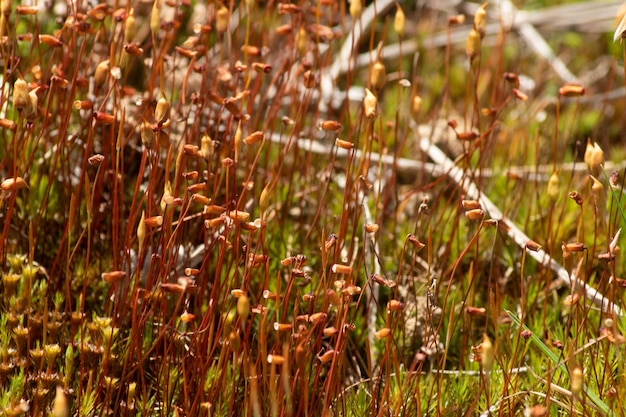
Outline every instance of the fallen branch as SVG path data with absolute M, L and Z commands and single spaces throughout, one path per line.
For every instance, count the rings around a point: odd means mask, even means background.
M 511 221 L 507 219 L 492 201 L 480 191 L 477 187 L 436 145 L 432 144 L 428 137 L 419 137 L 419 148 L 426 153 L 434 162 L 442 170 L 463 189 L 468 198 L 478 200 L 486 212 L 494 219 L 503 225 L 502 230 L 520 247 L 525 250 L 527 244 L 531 239 Z M 621 308 L 611 302 L 601 293 L 577 277 L 569 274 L 564 268 L 542 249 L 535 251 L 527 251 L 529 255 L 542 265 L 551 269 L 556 273 L 557 279 L 567 286 L 579 289 L 585 293 L 586 297 L 605 312 L 612 312 L 618 316 L 622 315 Z

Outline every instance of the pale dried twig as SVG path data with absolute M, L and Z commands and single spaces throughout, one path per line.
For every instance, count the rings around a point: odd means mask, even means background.
M 431 143 L 429 137 L 420 137 L 418 142 L 421 149 L 454 181 L 463 189 L 468 198 L 478 200 L 486 212 L 494 219 L 503 224 L 507 235 L 521 248 L 525 249 L 527 244 L 531 239 L 510 220 L 506 218 L 498 208 L 487 196 L 480 192 L 476 185 L 435 145 Z M 585 293 L 587 298 L 606 312 L 612 312 L 618 316 L 622 315 L 621 308 L 608 300 L 604 295 L 577 277 L 569 274 L 564 268 L 542 249 L 535 251 L 528 251 L 529 255 L 542 265 L 551 269 L 556 273 L 557 279 L 569 287 L 579 288 Z

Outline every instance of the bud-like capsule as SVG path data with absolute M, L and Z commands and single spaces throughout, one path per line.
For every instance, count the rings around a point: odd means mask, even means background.
M 336 291 L 332 290 L 330 288 L 326 290 L 325 295 L 326 299 L 328 300 L 331 305 L 336 307 L 339 306 L 341 301 L 339 296 Z
M 163 217 L 161 216 L 153 216 L 145 219 L 145 221 L 146 227 L 151 228 L 156 228 L 162 226 L 163 222 Z
M 426 246 L 424 243 L 420 242 L 418 238 L 414 235 L 413 234 L 409 234 L 407 237 L 408 242 L 418 251 L 422 249 Z
M 106 158 L 102 155 L 100 154 L 95 154 L 88 158 L 88 163 L 92 166 L 97 166 Z
M 465 15 L 461 14 L 460 14 L 453 16 L 449 17 L 448 22 L 450 25 L 463 24 L 465 21 Z
M 16 177 L 14 178 L 9 178 L 3 181 L 2 182 L 0 188 L 2 191 L 9 192 L 20 189 L 24 188 L 28 188 L 28 186 L 24 179 L 20 177 Z
M 139 56 L 143 55 L 144 50 L 135 44 L 125 44 L 123 48 L 125 52 L 132 56 L 138 57 Z
M 152 33 L 156 38 L 156 36 L 160 30 L 160 13 L 159 0 L 154 0 L 150 18 L 150 28 Z
M 237 210 L 233 210 L 228 213 L 228 214 L 231 219 L 237 222 L 244 222 L 249 220 L 250 215 L 248 212 Z
M 410 112 L 412 117 L 414 121 L 418 121 L 422 104 L 422 99 L 419 95 L 415 95 L 412 99 L 411 103 Z
M 309 314 L 308 321 L 311 323 L 315 325 L 326 321 L 327 317 L 327 314 L 323 312 L 317 312 L 310 315 Z
M 605 220 L 607 214 L 606 207 L 607 202 L 606 195 L 603 184 L 593 176 L 589 175 L 592 180 L 592 188 L 591 186 L 592 195 L 596 208 L 597 215 L 601 220 Z
M 203 159 L 209 161 L 213 157 L 215 149 L 215 144 L 213 140 L 207 135 L 203 135 L 201 139 L 201 144 L 199 152 Z
M 494 362 L 494 348 L 492 343 L 490 339 L 485 332 L 483 335 L 483 341 L 481 347 L 482 347 L 481 360 L 483 371 L 488 374 L 490 373 Z
M 365 115 L 366 117 L 371 119 L 376 117 L 378 112 L 377 107 L 377 98 L 370 90 L 366 88 L 365 91 L 365 97 L 363 102 Z
M 280 332 L 291 331 L 293 326 L 292 325 L 287 323 L 283 323 L 275 322 L 273 326 L 275 331 Z
M 285 36 L 290 34 L 293 30 L 293 28 L 291 24 L 284 24 L 286 25 L 281 25 L 279 26 L 275 29 L 276 33 L 280 36 Z
M 378 60 L 373 66 L 370 75 L 370 82 L 373 87 L 377 90 L 381 90 L 384 86 L 386 82 L 386 72 L 385 67 L 383 63 Z
M 216 13 L 216 23 L 215 25 L 217 32 L 221 34 L 225 32 L 228 28 L 229 10 L 225 6 L 221 6 Z
M 364 225 L 364 229 L 366 233 L 371 234 L 375 234 L 379 229 L 379 225 L 374 223 L 369 223 Z
M 249 298 L 245 295 L 241 295 L 237 300 L 237 313 L 242 320 L 246 320 L 250 312 L 250 302 Z
M 484 316 L 486 313 L 486 309 L 483 307 L 466 306 L 465 309 L 466 313 L 470 316 Z
M 93 113 L 93 117 L 96 122 L 102 124 L 111 124 L 115 123 L 115 117 L 114 115 L 98 111 L 97 111 Z
M 54 36 L 45 34 L 40 34 L 39 37 L 39 42 L 46 45 L 53 47 L 61 47 L 62 45 L 62 41 L 58 38 Z
M 316 84 L 316 79 L 314 73 L 313 73 L 309 70 L 307 70 L 303 75 L 305 88 L 309 89 L 314 88 Z
M 0 5 L 0 14 L 6 18 L 10 16 L 13 4 L 13 0 L 1 0 Z M 24 6 L 18 5 L 16 8 L 16 13 L 19 14 L 23 14 L 20 9 L 26 7 L 31 8 L 35 7 L 35 13 L 33 14 L 36 14 L 36 6 Z
M 108 59 L 99 63 L 96 68 L 94 75 L 94 84 L 96 88 L 102 87 L 106 82 L 108 77 L 110 66 L 110 62 Z
M 0 119 L 0 128 L 6 129 L 11 131 L 14 132 L 17 130 L 17 125 L 14 121 L 7 119 Z
M 25 113 L 26 115 L 26 119 L 30 122 L 34 121 L 38 112 L 38 98 L 37 91 L 39 90 L 39 86 L 29 92 L 28 96 L 29 98 L 28 104 L 27 104 Z
M 251 145 L 263 140 L 264 136 L 263 132 L 260 131 L 256 131 L 251 134 L 245 138 L 242 141 L 248 145 Z
M 355 145 L 351 142 L 339 139 L 338 137 L 336 140 L 336 145 L 340 148 L 347 150 L 351 150 L 354 146 Z
M 269 354 L 267 357 L 267 362 L 271 364 L 280 365 L 284 364 L 286 360 L 285 357 L 278 355 Z
M 552 201 L 556 201 L 558 197 L 559 193 L 559 188 L 560 182 L 558 176 L 558 171 L 555 171 L 551 176 L 548 182 L 547 189 L 547 194 L 548 196 Z
M 325 120 L 321 122 L 320 123 L 320 127 L 322 130 L 329 131 L 336 131 L 340 129 L 342 125 L 339 122 L 331 120 Z
M 104 2 L 101 3 L 94 6 L 94 7 L 87 11 L 87 15 L 94 20 L 101 22 L 107 17 L 108 13 L 108 5 Z
M 270 200 L 271 182 L 268 182 L 261 192 L 259 200 L 259 209 L 262 217 L 265 214 L 269 206 Z
M 399 37 L 403 37 L 405 30 L 405 21 L 406 19 L 405 14 L 402 9 L 400 5 L 397 5 L 397 8 L 396 13 L 394 17 L 394 29 L 396 33 Z
M 126 277 L 126 272 L 122 271 L 114 271 L 110 272 L 105 272 L 101 274 L 102 279 L 106 282 L 109 283 L 115 283 L 120 281 L 124 278 Z
M 391 334 L 391 329 L 387 327 L 384 327 L 375 332 L 374 336 L 375 336 L 376 339 L 384 339 L 388 338 Z
M 160 202 L 160 207 L 162 212 L 166 210 L 167 204 L 172 202 L 172 189 L 171 184 L 169 180 L 166 180 L 164 186 L 164 190 L 163 195 Z
M 38 6 L 28 6 L 18 5 L 15 9 L 15 13 L 22 16 L 32 16 L 36 15 L 39 10 Z M 2 3 L 2 14 L 5 16 L 9 16 L 11 13 L 11 0 L 3 0 Z
M 595 141 L 592 145 L 591 141 L 588 141 L 585 152 L 584 156 L 584 160 L 586 163 L 591 174 L 595 176 L 599 175 L 601 171 L 601 167 L 604 163 L 604 154 L 602 148 Z
M 305 56 L 307 51 L 307 35 L 306 30 L 302 27 L 301 27 L 296 35 L 295 41 L 298 52 L 300 56 Z M 306 88 L 310 88 L 312 87 L 308 87 Z
M 559 94 L 560 96 L 569 97 L 578 97 L 584 95 L 586 90 L 583 86 L 576 84 L 567 84 L 565 85 L 559 89 Z
M 28 84 L 23 79 L 19 79 L 14 82 L 13 97 L 13 104 L 16 109 L 21 112 L 24 109 L 29 105 L 29 97 Z
M 136 33 L 136 20 L 134 16 L 134 9 L 131 8 L 128 16 L 126 17 L 124 29 L 124 39 L 126 43 L 132 43 L 135 37 Z
M 56 388 L 56 392 L 55 397 L 53 403 L 51 415 L 53 417 L 68 417 L 70 414 L 70 408 L 68 402 L 67 397 L 64 390 L 62 386 L 58 385 Z
M 152 148 L 154 144 L 154 132 L 151 125 L 146 120 L 141 124 L 140 131 L 141 141 L 143 146 L 148 149 Z
M 261 52 L 260 48 L 257 47 L 252 45 L 244 45 L 241 48 L 241 52 L 245 54 L 243 55 L 254 56 L 258 56 L 262 53 Z
M 203 195 L 196 193 L 194 193 L 191 198 L 192 201 L 200 204 L 204 206 L 208 206 L 211 202 L 211 199 Z
M 264 74 L 270 73 L 272 69 L 271 65 L 264 63 L 259 62 L 255 62 L 253 63 L 252 64 L 252 69 L 259 73 L 266 73 Z
M 571 372 L 570 378 L 571 382 L 570 389 L 574 396 L 578 396 L 581 394 L 584 382 L 584 378 L 583 373 L 580 367 L 576 366 Z
M 170 103 L 162 96 L 157 102 L 155 109 L 154 115 L 156 122 L 159 126 L 163 125 L 169 117 Z
M 357 19 L 361 16 L 362 10 L 362 0 L 351 0 L 349 10 L 350 14 L 353 19 Z
M 139 222 L 137 230 L 137 235 L 139 246 L 139 252 L 143 248 L 146 236 L 147 229 L 145 219 L 145 211 L 142 211 L 142 215 Z
M 516 73 L 509 72 L 507 72 L 503 74 L 504 79 L 509 83 L 515 88 L 519 88 L 520 84 L 519 78 Z
M 325 364 L 331 361 L 335 356 L 335 350 L 331 349 L 330 349 L 327 351 L 322 355 L 318 356 L 318 360 L 323 364 Z M 356 0 L 359 1 L 361 0 Z
M 478 201 L 474 200 L 462 200 L 461 204 L 464 210 L 471 210 L 480 209 L 481 207 L 480 203 Z
M 301 8 L 298 6 L 294 4 L 290 3 L 279 3 L 278 6 L 278 14 L 296 14 L 301 12 Z
M 231 348 L 233 352 L 237 352 L 240 350 L 241 344 L 241 339 L 238 332 L 236 330 L 232 330 L 229 335 L 229 341 Z
M 471 61 L 480 56 L 481 50 L 481 43 L 482 45 L 481 37 L 478 31 L 473 28 L 470 32 L 466 40 L 466 53 Z
M 575 201 L 577 205 L 581 206 L 583 203 L 583 199 L 581 195 L 576 191 L 573 191 L 569 193 L 568 197 Z
M 585 250 L 586 248 L 582 242 L 573 242 L 575 243 L 563 244 L 562 246 L 563 252 L 567 252 L 571 253 L 576 252 L 581 252 Z
M 486 20 L 486 10 L 487 2 L 479 8 L 474 16 L 474 28 L 479 34 L 481 38 L 485 36 Z
M 513 88 L 512 91 L 512 92 L 515 97 L 516 98 L 521 101 L 524 102 L 528 100 L 528 96 L 517 88 Z
M 348 275 L 352 273 L 352 267 L 347 265 L 337 264 L 333 264 L 333 265 L 331 269 L 333 273 L 337 274 L 341 274 Z
M 536 242 L 532 240 L 530 240 L 526 242 L 525 247 L 528 250 L 535 252 L 539 251 L 541 249 L 541 245 Z
M 404 304 L 401 302 L 397 300 L 390 300 L 387 304 L 387 311 L 389 312 L 393 312 L 402 311 Z
M 618 187 L 619 173 L 618 171 L 614 171 L 610 174 L 609 179 L 609 184 L 613 190 L 617 190 Z
M 484 211 L 481 209 L 476 209 L 472 210 L 469 210 L 465 212 L 465 216 L 470 220 L 479 220 L 483 218 L 484 216 Z
M 74 109 L 77 110 L 91 110 L 93 107 L 93 103 L 89 100 L 75 100 L 73 104 Z

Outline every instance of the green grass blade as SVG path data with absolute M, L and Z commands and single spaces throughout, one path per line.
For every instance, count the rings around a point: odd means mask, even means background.
M 565 372 L 568 373 L 567 367 L 564 362 L 560 361 L 559 357 L 533 332 L 524 324 L 520 320 L 513 312 L 505 309 L 506 312 L 516 325 L 521 327 L 524 330 L 530 332 L 531 336 L 530 339 L 552 362 Z M 589 390 L 586 385 L 583 387 L 584 391 L 589 398 L 604 415 L 614 415 L 607 404 L 602 401 L 594 392 Z

